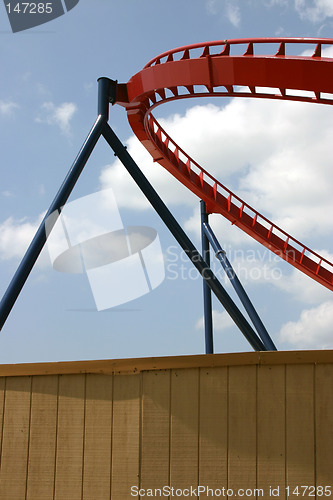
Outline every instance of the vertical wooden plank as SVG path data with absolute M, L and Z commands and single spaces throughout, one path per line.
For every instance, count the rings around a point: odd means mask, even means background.
M 170 439 L 170 370 L 156 371 L 144 372 L 142 375 L 142 424 L 141 453 L 141 478 L 140 487 L 146 489 L 160 489 L 169 484 Z
M 170 485 L 176 489 L 183 489 L 191 486 L 196 487 L 198 484 L 198 443 L 199 438 L 198 434 L 199 392 L 199 369 L 181 369 L 179 370 L 173 370 L 171 374 L 171 419 L 170 454 Z
M 3 421 L 4 405 L 5 390 L 6 378 L 4 377 L 0 377 L 0 464 L 1 462 L 1 457 L 2 437 Z
M 315 379 L 316 423 L 316 484 L 319 486 L 333 486 L 333 397 L 333 364 L 325 364 L 321 365 L 317 364 L 315 369 L 316 373 Z
M 287 365 L 286 370 L 286 453 L 287 457 L 286 470 L 286 482 L 288 487 L 290 487 L 290 494 L 297 486 L 306 485 L 314 485 L 315 477 L 315 467 L 314 458 L 315 454 L 314 437 L 314 365 Z
M 31 377 L 8 377 L 6 383 L 5 406 L 3 429 L 3 434 L 0 475 L 0 499 L 13 500 L 25 499 L 26 491 L 26 481 L 28 454 L 29 428 L 30 414 L 31 384 Z
M 58 383 L 58 376 L 33 376 L 32 383 L 31 414 L 28 470 L 27 493 L 27 500 L 53 500 L 56 438 Z
M 261 365 L 258 369 L 257 417 L 257 488 L 261 488 L 268 496 L 271 487 L 276 494 L 279 490 L 280 498 L 284 498 L 285 490 L 285 461 L 286 457 L 285 452 L 285 365 L 277 365 L 273 366 Z
M 199 433 L 199 484 L 211 488 L 213 491 L 227 485 L 227 465 L 228 435 L 227 431 L 228 427 L 228 401 L 227 392 L 228 388 L 227 379 L 227 367 L 215 367 L 217 368 L 200 369 L 200 388 Z M 200 498 L 212 498 L 212 491 L 206 491 L 200 494 Z
M 256 366 L 231 366 L 229 369 L 228 440 L 228 488 L 232 489 L 236 495 L 238 489 L 250 489 L 254 490 L 256 487 L 256 385 Z M 255 495 L 246 497 L 255 499 Z
M 84 408 L 85 386 L 85 375 L 59 375 L 59 382 L 58 411 L 57 436 L 56 465 L 55 476 L 55 500 L 81 500 L 82 490 L 83 439 L 84 429 Z
M 83 484 L 83 500 L 108 500 L 110 496 L 111 451 L 112 409 L 112 376 L 104 375 L 92 375 L 87 375 L 86 384 L 85 436 L 84 443 L 84 461 Z
M 141 374 L 129 375 L 114 375 L 113 402 L 112 444 L 112 466 L 111 489 L 111 500 L 126 500 L 131 498 L 131 486 L 139 486 L 139 444 L 140 432 L 141 386 Z

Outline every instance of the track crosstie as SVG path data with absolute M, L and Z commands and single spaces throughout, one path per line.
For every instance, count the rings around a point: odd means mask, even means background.
M 194 97 L 233 96 L 299 101 L 333 105 L 333 59 L 322 54 L 325 48 L 333 45 L 333 39 L 285 38 L 253 38 L 209 42 L 181 47 L 164 53 L 154 58 L 125 84 L 117 84 L 117 103 L 125 107 L 132 130 L 154 159 L 207 204 L 208 213 L 219 213 L 259 242 L 292 265 L 329 289 L 333 290 L 333 264 L 295 239 L 237 196 L 212 176 L 175 143 L 162 128 L 152 114 L 152 110 L 157 106 L 168 101 Z M 294 55 L 302 49 L 306 49 L 306 55 Z

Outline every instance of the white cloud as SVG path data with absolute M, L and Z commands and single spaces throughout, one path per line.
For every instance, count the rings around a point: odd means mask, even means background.
M 153 162 L 151 157 L 135 136 L 131 137 L 127 142 L 127 148 L 129 152 L 162 198 L 166 204 L 181 205 L 183 204 L 191 206 L 197 203 L 197 198 L 178 182 L 174 177 L 158 164 Z M 151 206 L 130 176 L 126 169 L 119 160 L 115 160 L 113 164 L 104 167 L 100 176 L 101 189 L 113 188 L 119 207 L 122 207 L 137 210 L 143 210 L 147 209 Z
M 272 117 L 271 128 L 272 132 L 264 135 L 263 140 L 269 139 L 271 150 L 263 159 L 251 164 L 248 172 L 240 181 L 239 186 L 244 193 L 239 194 L 244 197 L 259 210 L 273 218 L 275 223 L 298 239 L 304 238 L 311 234 L 324 235 L 333 228 L 333 222 L 330 214 L 332 205 L 331 200 L 330 186 L 333 181 L 333 173 L 330 163 L 330 155 L 329 134 L 333 132 L 332 126 L 329 122 L 326 108 L 307 109 L 287 103 L 283 115 L 281 106 L 277 107 L 278 116 Z M 271 134 L 275 132 L 275 141 L 273 144 Z M 268 106 L 266 112 L 270 109 L 273 114 L 273 107 Z M 265 112 L 262 108 L 262 119 L 264 120 Z
M 217 12 L 217 0 L 206 0 L 206 5 L 209 13 L 212 14 L 216 14 Z
M 11 217 L 0 224 L 0 260 L 8 260 L 12 258 L 22 258 L 38 227 L 41 220 L 41 216 L 34 222 L 29 222 L 26 218 L 17 220 Z
M 333 5 L 332 0 L 295 0 L 295 8 L 298 13 L 302 19 L 309 19 L 310 21 L 317 22 L 325 20 L 326 18 L 333 17 Z
M 226 15 L 228 19 L 233 26 L 238 27 L 240 26 L 241 19 L 240 8 L 238 4 L 233 0 L 234 1 L 227 1 L 226 6 Z
M 236 27 L 239 27 L 241 20 L 241 13 L 239 5 L 237 0 L 206 0 L 207 9 L 210 14 L 215 15 L 221 10 L 231 24 Z
M 257 113 L 257 119 L 255 109 L 248 109 L 249 104 L 246 100 L 235 99 L 225 107 L 219 107 L 211 104 L 198 106 L 189 109 L 184 116 L 174 115 L 160 120 L 161 124 L 180 145 L 187 152 L 205 168 L 223 182 L 227 184 L 231 177 L 237 174 L 240 178 L 248 171 L 249 159 L 254 163 L 265 160 L 275 142 L 274 133 L 267 131 L 266 122 L 267 118 L 266 113 Z M 199 199 L 193 195 L 160 166 L 152 161 L 150 156 L 134 136 L 127 141 L 128 150 L 165 200 L 175 205 L 180 204 L 196 207 Z M 128 186 L 129 175 L 117 159 L 113 164 L 105 167 L 100 178 L 103 188 L 114 187 L 117 191 L 117 198 L 122 205 L 141 209 L 148 206 L 134 185 L 132 180 Z M 242 148 L 238 147 L 242 137 Z M 251 120 L 252 126 L 248 127 Z M 271 112 L 270 107 L 267 112 Z
M 333 183 L 333 170 L 331 166 L 331 139 L 333 132 L 330 107 L 293 102 L 282 102 L 235 98 L 223 108 L 211 104 L 204 106 L 196 106 L 187 111 L 184 116 L 175 115 L 160 122 L 176 142 L 214 176 L 260 212 L 299 240 L 324 235 L 333 229 L 331 187 Z
M 318 304 L 330 300 L 332 293 L 332 291 L 323 286 L 300 271 L 296 269 L 292 269 L 290 273 L 283 272 L 283 278 L 273 282 L 276 287 L 293 298 L 293 300 L 309 304 Z M 333 255 L 324 250 L 317 250 L 318 253 L 331 262 L 333 262 Z
M 209 222 L 222 246 L 226 249 L 230 250 L 234 247 L 252 246 L 256 244 L 255 240 L 249 236 L 247 234 L 231 223 L 220 214 L 210 214 L 209 218 Z M 185 230 L 192 234 L 197 239 L 201 239 L 201 232 L 200 213 L 198 203 L 193 211 L 193 215 L 185 221 L 184 226 Z
M 315 22 L 321 22 L 328 18 L 333 17 L 333 5 L 332 0 L 295 0 L 292 2 L 288 2 L 288 0 L 262 0 L 257 3 L 259 8 L 263 6 L 267 8 L 278 7 L 288 7 L 294 9 L 301 18 Z M 238 0 L 206 0 L 207 9 L 210 14 L 215 15 L 219 12 L 223 12 L 231 24 L 236 27 L 240 27 L 241 17 L 241 8 Z M 242 0 L 241 7 L 248 6 L 253 9 L 254 0 Z
M 68 135 L 70 132 L 70 122 L 74 115 L 77 110 L 77 108 L 75 104 L 71 102 L 61 104 L 57 107 L 53 102 L 49 101 L 43 103 L 42 108 L 42 113 L 35 119 L 39 123 L 46 123 L 50 125 L 57 125 L 60 129 L 63 134 Z
M 268 7 L 272 7 L 276 5 L 284 6 L 288 5 L 288 0 L 263 0 L 264 5 Z
M 4 198 L 9 198 L 13 196 L 13 192 L 8 190 L 3 190 L 5 191 L 1 191 L 1 196 L 6 197 Z
M 212 313 L 213 315 L 213 319 L 214 331 L 223 331 L 228 329 L 234 326 L 234 322 L 226 311 L 221 312 L 213 309 Z M 205 328 L 204 327 L 204 318 L 202 317 L 196 322 L 195 327 L 197 330 Z
M 288 344 L 297 349 L 329 349 L 333 348 L 333 333 L 332 329 L 333 319 L 333 301 L 327 301 L 315 308 L 311 309 L 303 310 L 298 321 L 286 323 L 280 330 L 280 341 Z
M 12 101 L 6 101 L 0 100 L 0 114 L 4 116 L 12 116 L 14 112 L 14 110 L 19 108 L 18 104 Z
M 294 0 L 294 7 L 296 11 L 302 19 L 307 19 L 313 22 L 319 22 L 325 20 L 326 18 L 333 17 L 333 5 L 332 0 Z M 290 6 L 290 2 L 287 0 L 263 0 L 263 2 L 266 6 L 271 7 L 276 5 L 281 6 Z M 248 3 L 252 0 L 247 0 Z

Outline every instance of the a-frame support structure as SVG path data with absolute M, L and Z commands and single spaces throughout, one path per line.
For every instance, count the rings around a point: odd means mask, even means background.
M 226 291 L 211 269 L 209 264 L 196 248 L 155 190 L 109 125 L 109 105 L 116 103 L 116 96 L 117 82 L 104 77 L 98 79 L 98 116 L 90 132 L 36 233 L 0 303 L 0 328 L 1 330 L 36 261 L 47 239 L 45 227 L 46 221 L 52 213 L 60 213 L 75 185 L 88 159 L 100 137 L 103 136 L 106 141 L 132 177 L 136 183 L 201 275 L 207 288 L 213 292 L 253 348 L 258 351 L 277 350 L 268 335 L 257 334 Z M 212 245 L 213 239 L 210 239 L 209 232 L 208 215 L 207 221 L 203 223 L 206 236 Z M 206 352 L 213 352 L 212 331 L 211 329 L 211 339 L 208 344 L 206 339 Z M 209 299 L 205 299 L 206 314 Z M 207 258 L 207 243 L 204 252 Z M 58 220 L 53 216 L 53 224 Z M 47 227 L 50 231 L 50 223 Z

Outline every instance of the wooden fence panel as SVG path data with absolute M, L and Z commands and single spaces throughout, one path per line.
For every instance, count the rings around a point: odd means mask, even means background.
M 315 426 L 314 421 L 314 365 L 308 365 L 288 365 L 286 368 L 286 475 L 286 486 L 290 489 L 290 493 L 302 485 L 307 486 L 315 485 L 315 441 L 314 430 Z M 302 495 L 302 490 L 298 492 Z
M 197 489 L 198 485 L 209 488 L 199 498 L 226 497 L 228 487 L 230 496 L 252 498 L 287 498 L 288 487 L 290 497 L 313 497 L 317 486 L 317 498 L 327 497 L 333 489 L 333 353 L 280 353 L 255 354 L 195 357 L 196 368 L 191 356 L 184 359 L 172 358 L 167 369 L 167 359 L 155 359 L 141 364 L 145 368 L 140 372 L 134 359 L 132 372 L 128 373 L 129 361 L 124 364 L 124 372 L 97 373 L 99 366 L 102 372 L 109 362 L 92 362 L 94 373 L 81 373 L 82 363 L 72 365 L 78 372 L 70 373 L 70 365 L 58 364 L 64 371 L 45 365 L 34 373 L 33 366 L 26 367 L 28 375 L 24 375 L 22 367 L 9 366 L 0 379 L 0 500 L 127 500 L 143 489 L 141 497 L 164 496 L 163 487 L 174 488 L 174 498 L 196 498 L 189 489 Z M 302 486 L 313 487 L 307 493 Z
M 53 500 L 54 492 L 54 481 L 56 442 L 57 412 L 58 394 L 58 376 L 33 376 L 32 383 L 31 414 L 30 429 L 29 454 L 27 482 L 27 500 L 43 499 L 46 500 Z
M 161 489 L 169 484 L 170 462 L 170 371 L 159 371 L 143 372 L 142 377 L 142 422 L 141 431 L 142 435 L 141 446 L 141 476 L 140 487 L 145 489 Z
M 231 488 L 236 496 L 238 490 L 256 489 L 256 394 L 257 396 L 256 366 L 238 366 L 236 367 L 229 367 L 229 399 L 228 406 L 229 410 L 228 421 L 228 489 Z M 245 498 L 255 498 L 255 495 L 250 495 Z
M 219 489 L 223 486 L 227 486 L 228 434 L 228 370 L 225 366 L 215 368 L 200 369 L 200 398 L 199 431 L 200 435 L 199 450 L 199 484 L 212 490 Z M 207 490 L 199 496 L 201 498 L 212 498 L 212 492 Z
M 87 376 L 86 380 L 85 423 L 84 448 L 83 489 L 83 500 L 106 500 L 110 499 L 111 464 L 111 442 L 112 420 L 112 399 L 113 377 L 106 375 L 96 375 L 92 374 Z
M 81 500 L 82 494 L 83 438 L 84 440 L 84 410 L 85 388 L 85 375 L 64 375 L 59 377 L 58 417 L 57 426 L 57 439 L 55 481 L 55 500 Z
M 285 366 L 278 365 L 274 366 L 258 366 L 257 423 L 257 430 L 258 434 L 257 443 L 257 478 L 258 480 L 257 487 L 262 489 L 269 496 L 270 488 L 276 493 L 278 487 L 281 498 L 284 498 L 285 486 L 285 460 L 286 456 L 285 449 Z
M 171 424 L 170 447 L 170 486 L 176 489 L 180 489 L 198 486 L 198 449 L 199 437 L 198 433 L 199 401 L 199 369 L 184 369 L 182 370 L 172 370 L 171 375 Z
M 322 365 L 316 365 L 315 389 L 316 413 L 315 417 L 316 427 L 316 486 L 331 486 L 333 496 L 333 364 L 324 364 Z
M 140 440 L 140 418 L 141 400 L 140 389 L 141 375 L 123 375 L 114 377 L 113 408 L 112 443 L 112 463 L 111 496 L 112 500 L 129 500 L 132 486 L 139 486 L 139 460 L 140 452 L 139 448 Z
M 31 387 L 31 377 L 11 377 L 6 379 L 5 409 L 4 414 L 0 477 L 0 498 L 8 500 L 24 500 L 26 495 L 27 470 L 29 439 L 30 413 Z
M 6 378 L 1 376 L 0 381 L 0 458 L 1 456 L 2 439 L 3 435 L 3 424 L 4 408 L 5 390 L 6 382 Z

